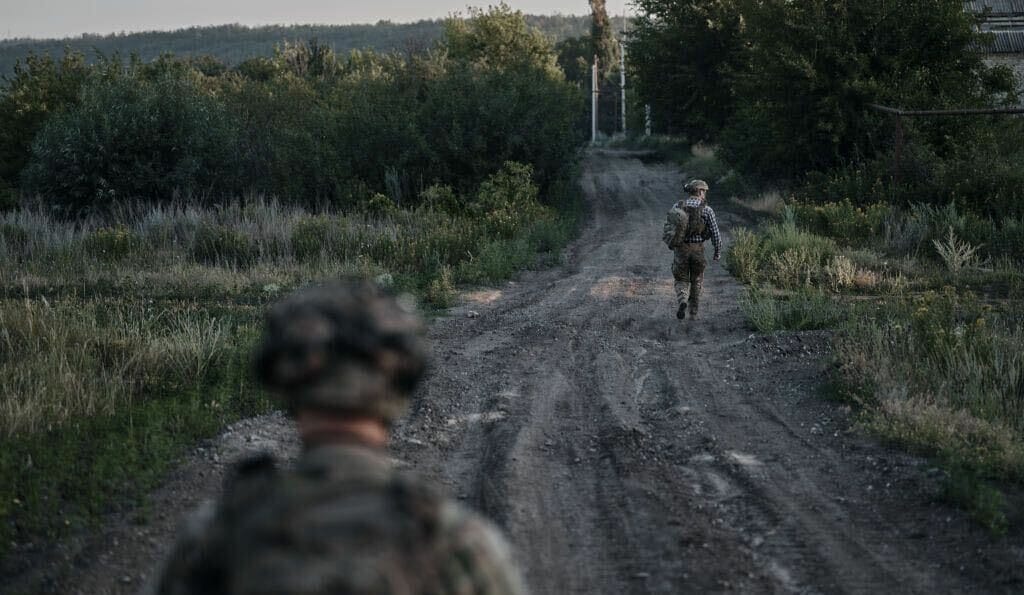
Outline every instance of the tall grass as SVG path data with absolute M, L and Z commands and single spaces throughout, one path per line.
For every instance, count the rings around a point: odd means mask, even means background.
M 849 341 L 841 345 L 840 354 L 848 354 L 859 363 L 851 369 L 874 384 L 892 385 L 893 380 L 902 379 L 902 384 L 908 387 L 907 394 L 922 396 L 943 407 L 966 411 L 978 418 L 1005 424 L 1024 435 L 1024 330 L 1020 325 L 1019 310 L 1000 311 L 982 304 L 973 294 L 948 289 L 942 292 L 928 292 L 914 298 L 887 302 L 878 317 L 862 319 L 849 328 Z
M 785 330 L 801 331 L 834 328 L 849 316 L 844 306 L 820 290 L 806 289 L 795 292 L 783 298 L 774 297 L 761 288 L 750 287 L 741 299 L 740 304 L 749 321 L 757 331 L 764 333 Z
M 955 502 L 968 508 L 982 523 L 999 533 L 1007 529 L 1006 501 L 990 482 L 1024 482 L 1024 333 L 1019 302 L 996 309 L 982 303 L 972 294 L 949 289 L 885 303 L 870 316 L 853 319 L 834 344 L 844 393 L 866 407 L 866 426 L 877 434 L 916 451 L 940 458 L 950 471 L 946 495 Z
M 947 206 L 916 205 L 902 211 L 880 204 L 858 207 L 845 200 L 837 203 L 789 205 L 779 221 L 768 223 L 756 232 L 738 230 L 726 259 L 731 271 L 751 286 L 740 303 L 752 325 L 762 332 L 819 328 L 837 329 L 833 343 L 840 392 L 864 408 L 863 425 L 882 437 L 941 460 L 948 471 L 946 497 L 967 508 L 984 524 L 998 533 L 1007 529 L 1006 501 L 993 482 L 1024 482 L 1024 334 L 1022 319 L 1024 236 L 1008 237 L 1022 228 L 1016 219 L 990 220 Z M 856 291 L 858 299 L 846 297 Z
M 554 184 L 550 199 L 558 208 L 540 205 L 528 168 L 509 163 L 482 191 L 476 207 L 455 201 L 414 210 L 391 208 L 346 213 L 287 206 L 255 195 L 221 207 L 187 203 L 121 207 L 110 216 L 70 222 L 50 216 L 44 209 L 23 207 L 0 216 L 0 477 L 0 555 L 13 543 L 57 536 L 68 528 L 86 526 L 111 509 L 146 492 L 190 445 L 238 418 L 267 410 L 271 405 L 248 378 L 249 356 L 263 308 L 288 289 L 321 279 L 342 276 L 376 277 L 400 291 L 412 292 L 432 307 L 451 306 L 459 284 L 503 280 L 522 268 L 552 263 L 574 233 L 579 211 L 575 186 Z
M 155 309 L 151 306 L 70 301 L 52 302 L 42 299 L 0 302 L 0 434 L 7 436 L 53 429 L 70 421 L 93 415 L 110 415 L 148 392 L 172 386 L 179 387 L 202 382 L 209 370 L 231 351 L 232 333 L 224 321 L 198 309 L 178 310 Z
M 509 230 L 508 214 L 499 222 L 467 213 L 456 215 L 428 209 L 395 212 L 379 218 L 364 214 L 316 213 L 259 199 L 248 204 L 214 208 L 191 205 L 158 206 L 144 211 L 128 211 L 115 226 L 96 219 L 70 224 L 27 209 L 0 215 L 0 253 L 11 266 L 0 267 L 0 288 L 63 288 L 65 292 L 92 293 L 146 282 L 155 294 L 191 292 L 196 279 L 221 286 L 222 292 L 232 292 L 239 286 L 261 287 L 270 283 L 294 285 L 319 276 L 322 271 L 342 263 L 403 277 L 410 288 L 426 288 L 446 270 L 454 283 L 486 281 L 504 277 L 563 246 L 573 232 L 572 215 L 560 216 L 551 208 L 541 208 L 531 217 L 515 221 Z M 196 271 L 204 269 L 224 272 L 213 276 Z
M 255 337 L 257 310 L 245 306 L 156 301 L 123 295 L 120 299 L 39 298 L 0 300 L 0 473 L 5 479 L 0 488 L 0 553 L 12 543 L 57 536 L 67 529 L 91 525 L 100 515 L 149 490 L 190 444 L 233 420 L 266 410 L 269 404 L 248 379 L 248 353 Z

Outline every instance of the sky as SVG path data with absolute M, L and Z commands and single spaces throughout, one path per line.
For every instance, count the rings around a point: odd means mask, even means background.
M 84 33 L 102 34 L 154 30 L 170 30 L 194 26 L 240 23 L 248 26 L 305 23 L 334 24 L 373 23 L 382 20 L 405 22 L 444 17 L 456 11 L 465 12 L 466 6 L 484 6 L 497 4 L 499 0 L 437 0 L 197 0 L 0 0 L 0 38 L 58 38 L 78 36 Z M 590 14 L 588 0 L 506 0 L 512 8 L 528 14 Z M 620 14 L 626 7 L 626 0 L 608 0 L 607 5 L 610 14 Z

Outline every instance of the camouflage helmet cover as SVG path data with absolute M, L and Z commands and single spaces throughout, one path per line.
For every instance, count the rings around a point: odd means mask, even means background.
M 693 179 L 686 183 L 683 188 L 687 193 L 691 194 L 695 194 L 699 189 L 708 190 L 709 186 L 706 181 L 698 179 Z
M 374 284 L 362 282 L 340 282 L 311 287 L 298 291 L 271 308 L 267 315 L 264 335 L 254 361 L 257 378 L 267 387 L 283 398 L 291 410 L 302 407 L 326 409 L 369 415 L 390 421 L 402 414 L 408 402 L 409 395 L 424 371 L 427 355 L 421 320 L 409 308 Z

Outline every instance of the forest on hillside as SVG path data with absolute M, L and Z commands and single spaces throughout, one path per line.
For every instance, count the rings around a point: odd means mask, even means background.
M 235 24 L 195 27 L 169 31 L 127 32 L 104 35 L 87 34 L 65 39 L 18 39 L 0 40 L 0 76 L 11 75 L 18 60 L 23 61 L 31 53 L 60 57 L 65 50 L 82 53 L 91 62 L 101 55 L 106 56 L 117 54 L 126 57 L 134 54 L 144 61 L 150 61 L 168 52 L 181 57 L 209 55 L 230 66 L 253 57 L 270 57 L 275 47 L 286 41 L 315 40 L 337 53 L 346 54 L 352 50 L 371 50 L 376 52 L 409 51 L 429 46 L 442 38 L 444 30 L 444 19 L 405 23 L 383 21 L 373 24 L 336 25 L 322 24 L 303 24 L 251 27 Z M 525 15 L 526 22 L 554 41 L 581 36 L 590 29 L 590 16 L 561 16 Z

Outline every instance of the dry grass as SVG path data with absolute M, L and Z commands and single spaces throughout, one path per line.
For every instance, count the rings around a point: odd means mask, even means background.
M 716 158 L 717 148 L 711 145 L 699 142 L 691 146 L 691 152 L 694 157 L 704 160 L 712 160 Z
M 195 381 L 204 377 L 218 360 L 232 350 L 232 335 L 224 321 L 194 307 L 172 310 L 143 305 L 103 302 L 51 301 L 43 299 L 0 302 L 0 434 L 9 436 L 49 429 L 82 417 L 112 414 L 161 385 Z
M 34 433 L 80 416 L 106 415 L 123 409 L 167 379 L 200 378 L 217 367 L 217 358 L 234 347 L 225 321 L 241 310 L 261 307 L 287 289 L 321 279 L 344 277 L 386 278 L 397 290 L 417 293 L 433 306 L 451 305 L 459 282 L 500 280 L 561 248 L 572 233 L 571 216 L 556 220 L 555 212 L 534 202 L 518 210 L 509 210 L 502 193 L 537 189 L 521 179 L 516 187 L 492 183 L 490 201 L 502 214 L 500 225 L 492 224 L 489 212 L 459 215 L 425 209 L 393 212 L 380 216 L 307 211 L 256 196 L 220 207 L 179 204 L 123 208 L 109 220 L 89 219 L 69 224 L 30 207 L 0 215 L 0 374 L 0 434 Z M 257 317 L 249 310 L 243 319 Z
M 777 191 L 768 191 L 761 194 L 755 198 L 747 199 L 733 198 L 732 201 L 749 210 L 759 213 L 771 215 L 780 215 L 785 205 L 784 200 L 781 193 Z
M 843 255 L 837 255 L 832 260 L 824 269 L 824 273 L 827 284 L 832 291 L 838 292 L 851 286 L 856 282 L 859 271 L 851 259 Z

